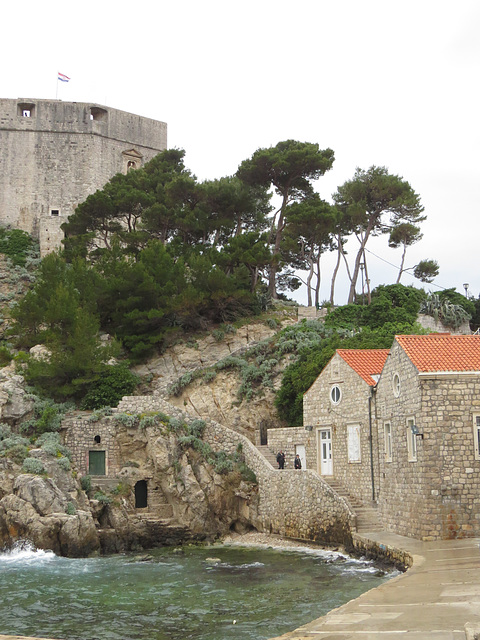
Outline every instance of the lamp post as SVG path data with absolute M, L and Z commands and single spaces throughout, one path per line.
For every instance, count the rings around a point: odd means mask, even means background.
M 465 290 L 465 296 L 468 300 L 468 295 L 469 283 L 464 283 L 463 286 Z

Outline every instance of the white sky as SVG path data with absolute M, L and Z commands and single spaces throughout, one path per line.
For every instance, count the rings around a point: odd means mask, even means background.
M 452 286 L 464 294 L 463 283 L 469 283 L 471 296 L 480 294 L 480 272 L 478 268 L 479 150 L 480 2 L 474 0 L 245 0 L 239 4 L 224 0 L 158 0 L 77 2 L 49 0 L 26 0 L 1 6 L 2 40 L 1 98 L 56 98 L 57 71 L 72 77 L 68 84 L 58 83 L 59 100 L 93 102 L 164 121 L 168 123 L 168 145 L 186 149 L 186 165 L 201 181 L 233 174 L 241 161 L 251 156 L 255 150 L 291 138 L 333 148 L 336 159 L 332 170 L 317 182 L 317 189 L 327 201 L 338 185 L 353 177 L 355 169 L 379 164 L 404 177 L 420 195 L 428 218 L 422 227 L 424 239 L 407 251 L 407 267 L 425 258 L 437 259 L 441 273 L 429 290 Z M 398 270 L 371 255 L 367 257 L 372 286 L 395 283 Z M 385 238 L 367 244 L 367 248 L 395 265 L 400 263 L 401 250 L 389 249 Z M 323 260 L 322 300 L 328 298 L 332 258 Z M 342 271 L 336 303 L 346 303 L 347 279 Z M 422 285 L 406 275 L 401 283 Z M 352 259 L 357 247 L 352 242 L 349 253 Z M 295 297 L 305 301 L 305 288 Z

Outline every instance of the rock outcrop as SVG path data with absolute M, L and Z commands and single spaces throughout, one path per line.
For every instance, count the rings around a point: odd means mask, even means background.
M 210 418 L 226 425 L 249 438 L 253 442 L 260 442 L 260 434 L 270 428 L 278 426 L 278 418 L 273 401 L 276 389 L 281 383 L 281 374 L 288 361 L 279 364 L 272 388 L 264 388 L 261 396 L 252 397 L 248 401 L 237 396 L 240 385 L 238 372 L 230 369 L 221 371 L 209 382 L 194 381 L 177 395 L 170 395 L 169 387 L 182 376 L 196 370 L 213 366 L 225 357 L 239 355 L 260 342 L 272 338 L 280 329 L 279 325 L 273 328 L 264 322 L 248 323 L 233 333 L 226 333 L 219 341 L 212 335 L 208 335 L 193 342 L 183 342 L 170 347 L 164 354 L 150 360 L 147 364 L 137 367 L 138 374 L 151 380 L 142 391 L 146 394 L 154 393 L 168 399 L 171 404 L 181 408 L 186 407 L 189 413 L 200 418 Z M 297 307 L 286 307 L 278 312 L 276 321 L 283 327 L 297 323 Z
M 10 547 L 19 540 L 28 540 L 39 548 L 52 550 L 57 554 L 75 557 L 88 555 L 94 552 L 108 553 L 133 551 L 170 544 L 179 544 L 193 540 L 211 540 L 232 530 L 243 532 L 249 529 L 252 515 L 257 503 L 256 487 L 244 481 L 238 472 L 217 473 L 201 454 L 191 448 L 180 446 L 176 435 L 167 430 L 152 426 L 145 429 L 133 428 L 117 425 L 113 449 L 118 452 L 118 472 L 107 477 L 94 477 L 87 496 L 74 472 L 60 465 L 56 456 L 42 449 L 29 450 L 29 458 L 37 460 L 45 472 L 41 474 L 27 473 L 11 459 L 0 457 L 0 547 Z M 135 487 L 138 482 L 149 482 L 149 507 L 139 508 L 136 502 Z M 102 424 L 95 424 L 95 431 L 102 433 Z
M 100 543 L 98 533 L 91 512 L 72 508 L 76 512 L 69 515 L 67 509 L 69 503 L 73 505 L 66 494 L 59 489 L 54 478 L 21 473 L 18 466 L 5 459 L 1 462 L 3 467 L 0 477 L 1 486 L 0 493 L 4 494 L 0 502 L 0 547 L 9 547 L 19 540 L 28 540 L 39 548 L 53 550 L 56 554 L 76 557 L 88 555 L 99 549 Z

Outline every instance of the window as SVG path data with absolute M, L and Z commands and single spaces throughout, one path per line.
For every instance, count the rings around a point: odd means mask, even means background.
M 106 121 L 107 119 L 108 113 L 106 110 L 99 107 L 91 107 L 90 110 L 90 119 L 96 121 Z
M 385 458 L 385 462 L 392 462 L 392 436 L 391 423 L 387 421 L 384 425 L 384 436 Z
M 51 216 L 55 216 L 55 217 L 60 215 L 60 211 L 57 209 L 51 209 L 50 214 Z
M 395 397 L 399 397 L 400 393 L 400 377 L 398 373 L 395 373 L 393 377 L 392 382 L 393 392 Z
M 414 418 L 407 418 L 407 423 L 406 432 L 407 442 L 408 462 L 417 462 L 417 442 L 416 435 L 415 422 Z
M 24 118 L 33 118 L 35 115 L 35 103 L 17 103 L 17 116 Z
M 338 385 L 334 385 L 331 389 L 330 393 L 330 397 L 332 404 L 336 405 L 340 403 L 341 397 L 341 391 L 339 386 Z
M 349 463 L 361 463 L 360 431 L 360 425 L 347 425 L 347 438 L 348 460 Z
M 475 459 L 480 461 L 480 414 L 478 414 L 473 416 L 474 442 Z

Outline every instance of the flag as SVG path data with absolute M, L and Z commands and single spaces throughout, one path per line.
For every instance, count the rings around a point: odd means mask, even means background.
M 59 72 L 58 71 L 58 76 L 57 80 L 64 82 L 69 82 L 70 80 L 71 79 L 67 76 Z

